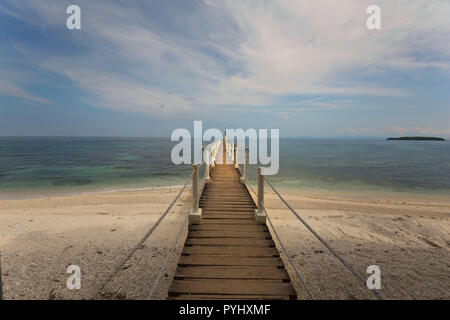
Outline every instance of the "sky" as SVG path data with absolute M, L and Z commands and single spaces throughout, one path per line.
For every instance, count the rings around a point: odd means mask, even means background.
M 203 120 L 203 128 L 278 128 L 282 137 L 380 137 L 406 135 L 429 135 L 450 137 L 450 0 L 281 0 L 275 1 L 151 0 L 94 0 L 1 0 L 0 8 L 0 136 L 169 136 L 175 128 L 193 129 L 193 120 Z M 81 30 L 69 30 L 66 26 L 66 7 L 74 4 L 81 8 Z M 368 30 L 366 8 L 374 3 L 381 8 L 381 30 Z

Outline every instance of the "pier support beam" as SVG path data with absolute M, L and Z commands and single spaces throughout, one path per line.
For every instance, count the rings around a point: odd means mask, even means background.
M 192 179 L 192 188 L 193 202 L 193 206 L 189 214 L 189 223 L 196 223 L 200 222 L 201 218 L 202 210 L 199 206 L 199 165 L 192 165 L 193 172 Z
M 263 208 L 264 198 L 264 177 L 261 172 L 261 167 L 258 167 L 258 192 L 257 197 L 258 199 L 257 208 L 254 213 L 255 220 L 259 223 L 265 224 L 266 222 L 266 216 Z

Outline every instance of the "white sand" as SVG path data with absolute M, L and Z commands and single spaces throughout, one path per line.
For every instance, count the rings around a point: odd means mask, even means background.
M 176 195 L 179 188 L 126 191 L 90 194 L 77 196 L 22 200 L 0 200 L 0 245 L 5 299 L 89 299 L 100 283 L 154 223 Z M 401 299 L 450 299 L 450 293 L 450 223 L 450 200 L 420 199 L 414 197 L 400 198 L 374 198 L 370 199 L 308 194 L 290 191 L 286 193 L 286 198 L 321 235 L 364 276 L 367 266 L 374 264 L 381 266 L 382 293 L 388 298 Z M 373 297 L 310 233 L 271 193 L 266 194 L 266 205 L 280 235 L 317 299 L 365 299 Z M 188 189 L 142 249 L 138 251 L 127 266 L 113 280 L 100 298 L 131 299 L 145 299 L 184 218 L 189 209 L 190 193 Z M 82 271 L 81 290 L 66 289 L 66 267 L 71 264 L 79 265 Z M 179 255 L 175 254 L 154 297 L 164 299 Z M 306 297 L 294 273 L 289 269 L 300 298 Z

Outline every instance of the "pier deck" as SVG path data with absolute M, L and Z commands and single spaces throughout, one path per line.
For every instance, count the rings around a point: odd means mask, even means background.
M 192 223 L 189 227 L 188 235 L 183 248 L 172 283 L 169 289 L 169 299 L 297 299 L 296 293 L 266 224 L 256 223 L 254 216 L 255 204 L 245 184 L 241 183 L 239 171 L 231 164 L 217 164 L 211 170 L 210 175 L 211 181 L 205 185 L 200 200 L 200 206 L 202 210 L 202 217 L 200 223 Z

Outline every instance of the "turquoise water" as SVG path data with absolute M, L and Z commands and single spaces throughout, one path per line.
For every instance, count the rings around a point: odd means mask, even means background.
M 280 144 L 280 169 L 279 174 L 271 178 L 277 185 L 299 189 L 312 189 L 334 191 L 367 192 L 395 192 L 418 193 L 442 195 L 450 197 L 450 142 L 422 141 L 353 140 L 317 139 L 284 139 Z
M 52 193 L 65 193 L 132 188 L 159 187 L 183 184 L 190 174 L 190 166 L 186 165 L 177 166 L 171 163 L 170 154 L 173 143 L 167 138 L 11 138 L 2 137 L 0 141 L 0 198 L 10 198 L 16 195 L 31 194 L 37 196 Z M 365 192 L 399 192 L 450 195 L 450 142 L 420 141 L 351 140 L 327 139 L 280 139 L 280 170 L 277 176 L 270 177 L 275 184 L 283 188 L 334 191 Z M 250 178 L 254 177 L 252 168 L 247 169 Z
M 0 138 L 0 197 L 7 198 L 15 194 L 25 194 L 29 193 L 34 195 L 58 193 L 66 193 L 115 189 L 124 188 L 139 188 L 177 185 L 184 182 L 190 173 L 190 167 L 185 165 L 181 166 L 173 165 L 170 158 L 171 146 L 170 140 L 154 138 L 149 139 L 129 138 L 5 138 Z

